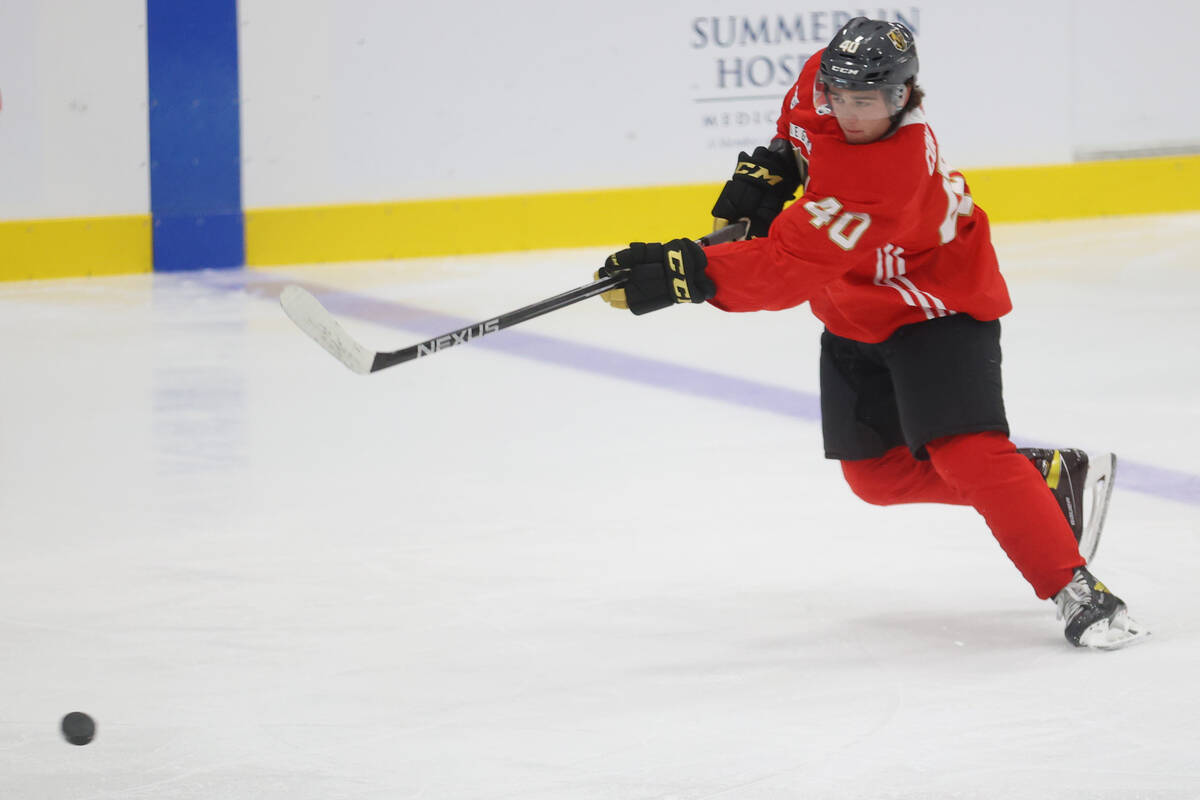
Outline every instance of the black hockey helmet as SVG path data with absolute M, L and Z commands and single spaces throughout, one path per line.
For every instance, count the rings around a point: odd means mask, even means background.
M 814 105 L 819 113 L 833 114 L 827 94 L 829 89 L 842 89 L 854 91 L 873 89 L 882 90 L 890 115 L 898 114 L 903 108 L 905 100 L 904 87 L 911 79 L 914 85 L 919 65 L 913 33 L 901 23 L 857 17 L 848 22 L 839 30 L 823 53 L 814 87 Z

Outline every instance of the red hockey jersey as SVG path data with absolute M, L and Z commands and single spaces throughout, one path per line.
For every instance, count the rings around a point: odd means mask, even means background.
M 707 273 L 718 289 L 711 303 L 727 311 L 779 310 L 808 301 L 813 312 L 833 334 L 864 342 L 880 342 L 901 326 L 961 312 L 981 321 L 996 319 L 1012 308 L 993 248 L 987 215 L 973 203 L 962 174 L 949 168 L 921 108 L 906 113 L 899 128 L 887 138 L 864 145 L 848 144 L 834 116 L 819 115 L 813 105 L 812 88 L 821 53 L 810 57 L 797 82 L 784 98 L 777 136 L 788 140 L 808 162 L 808 180 L 802 196 L 775 218 L 768 237 L 707 247 Z

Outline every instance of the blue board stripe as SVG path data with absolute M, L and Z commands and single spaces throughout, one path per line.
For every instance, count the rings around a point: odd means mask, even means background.
M 235 267 L 244 264 L 244 220 L 241 199 L 239 84 L 236 0 L 147 0 L 147 32 L 149 87 L 150 202 L 153 221 L 153 250 L 155 271 L 173 271 L 215 267 Z

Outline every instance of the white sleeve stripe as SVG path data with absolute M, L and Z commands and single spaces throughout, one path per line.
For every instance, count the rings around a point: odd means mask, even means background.
M 955 314 L 954 310 L 949 310 L 939 298 L 919 288 L 905 275 L 906 263 L 902 256 L 903 249 L 892 244 L 888 244 L 881 248 L 877 248 L 877 257 L 875 286 L 895 288 L 907 305 L 921 308 L 928 319 Z
M 919 289 L 906 276 L 899 279 L 915 294 L 919 297 L 922 297 L 931 302 L 934 307 L 939 311 L 938 316 L 945 316 L 946 307 L 940 300 L 931 294 Z M 904 276 L 906 271 L 906 265 L 904 259 L 900 257 L 900 253 L 904 252 L 902 248 L 896 248 L 896 256 L 898 263 L 898 276 Z
M 910 289 L 920 300 L 921 307 L 926 311 L 928 319 L 935 315 L 939 317 L 945 316 L 946 312 L 943 305 L 930 295 L 920 290 L 906 277 L 900 277 L 898 280 Z M 932 299 L 939 308 L 932 307 L 930 302 Z
M 877 259 L 875 284 L 882 287 L 889 286 L 899 293 L 907 305 L 915 307 L 916 303 L 913 299 L 903 288 L 892 283 L 893 277 L 893 264 L 891 252 L 892 245 L 888 244 L 885 248 L 877 248 Z

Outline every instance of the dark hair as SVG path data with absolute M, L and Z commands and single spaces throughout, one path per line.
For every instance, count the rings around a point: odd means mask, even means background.
M 923 89 L 916 84 L 915 78 L 910 78 L 905 82 L 911 88 L 910 96 L 900 113 L 904 113 L 919 107 L 925 98 L 925 93 Z
M 910 89 L 910 95 L 907 101 L 903 107 L 891 117 L 891 123 L 887 131 L 882 138 L 885 138 L 895 132 L 899 127 L 903 118 L 906 113 L 919 107 L 923 101 L 925 96 L 923 89 L 916 84 L 915 77 L 911 77 L 904 82 Z

